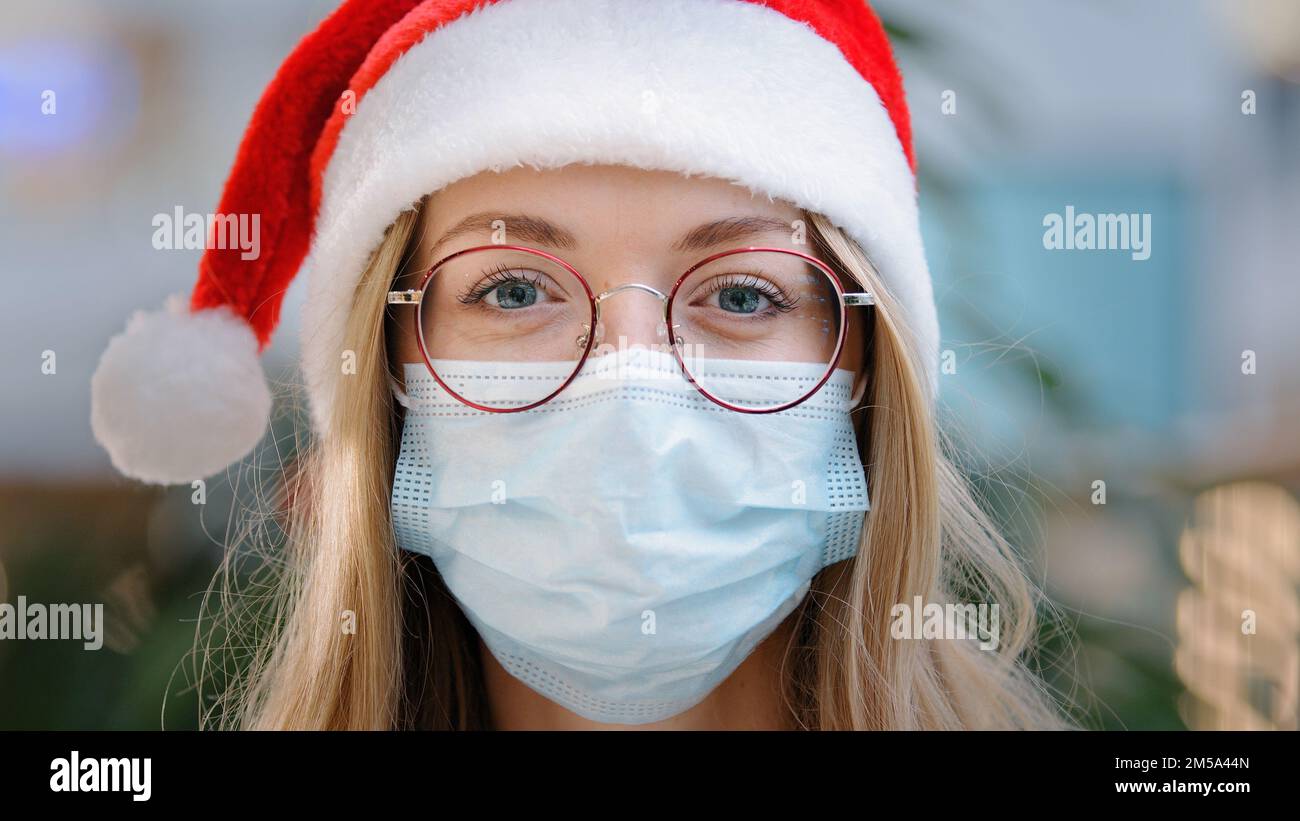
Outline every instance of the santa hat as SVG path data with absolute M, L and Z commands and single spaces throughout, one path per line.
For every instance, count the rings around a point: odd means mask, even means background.
M 861 0 L 349 0 L 295 48 L 265 91 L 253 115 L 219 205 L 218 214 L 259 215 L 261 255 L 252 260 L 241 247 L 207 248 L 189 300 L 174 298 L 161 312 L 136 314 L 107 348 L 92 381 L 92 429 L 119 471 L 147 482 L 183 483 L 215 473 L 250 452 L 267 427 L 271 399 L 259 360 L 276 327 L 284 295 L 295 275 L 308 277 L 300 351 L 314 430 L 328 431 L 353 288 L 391 221 L 426 195 L 476 173 L 525 165 L 548 169 L 575 163 L 616 164 L 722 178 L 826 216 L 862 245 L 906 314 L 934 390 L 939 328 L 919 229 L 911 135 L 902 82 L 880 21 Z

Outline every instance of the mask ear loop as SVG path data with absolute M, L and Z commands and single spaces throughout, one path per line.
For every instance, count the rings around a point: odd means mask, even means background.
M 850 401 L 850 409 L 856 409 L 859 405 L 864 397 L 868 381 L 867 377 L 863 374 L 858 376 L 855 380 L 855 387 L 854 394 Z
M 393 376 L 389 374 L 388 379 L 392 393 L 397 402 L 405 408 L 409 410 L 413 407 L 414 402 L 409 395 L 404 392 Z

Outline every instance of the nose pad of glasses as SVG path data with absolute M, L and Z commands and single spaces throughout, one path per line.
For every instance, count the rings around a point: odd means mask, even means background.
M 575 343 L 578 348 L 586 348 L 588 341 L 588 336 L 591 331 L 590 325 L 584 323 L 583 328 L 583 333 L 576 338 Z M 605 326 L 603 320 L 598 320 L 596 324 L 596 328 L 594 344 L 599 344 L 603 342 L 605 334 Z
M 657 324 L 655 328 L 656 343 L 663 343 L 669 340 L 667 325 Z M 597 345 L 603 343 L 605 336 L 605 324 L 603 320 L 597 320 L 595 343 Z M 591 327 L 587 324 L 583 324 L 584 333 L 580 334 L 575 340 L 576 347 L 583 348 L 587 346 L 587 337 Z M 683 344 L 683 338 L 675 332 L 679 326 L 675 325 L 673 337 L 669 343 L 677 345 Z

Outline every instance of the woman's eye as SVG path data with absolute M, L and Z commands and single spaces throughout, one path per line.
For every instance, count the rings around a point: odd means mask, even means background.
M 757 312 L 761 309 L 766 298 L 756 288 L 749 286 L 729 286 L 719 289 L 718 294 L 719 307 L 726 311 L 733 313 L 750 314 Z
M 487 294 L 488 303 L 503 309 L 515 309 L 533 306 L 538 301 L 538 289 L 531 283 L 520 281 L 515 281 L 498 285 Z

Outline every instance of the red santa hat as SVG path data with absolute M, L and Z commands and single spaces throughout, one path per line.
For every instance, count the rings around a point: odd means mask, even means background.
M 934 391 L 939 330 L 919 228 L 911 135 L 902 82 L 881 23 L 861 0 L 349 0 L 295 48 L 266 90 L 250 120 L 217 213 L 260 216 L 261 254 L 253 260 L 240 247 L 207 248 L 190 298 L 172 298 L 161 312 L 137 313 L 107 347 L 92 381 L 92 429 L 120 472 L 150 483 L 185 483 L 217 472 L 252 451 L 267 427 L 272 400 L 258 359 L 277 326 L 283 296 L 296 275 L 309 281 L 301 334 L 301 360 L 315 432 L 328 431 L 353 288 L 389 223 L 427 194 L 482 171 L 598 162 L 723 178 L 827 216 L 864 247 L 911 325 Z

